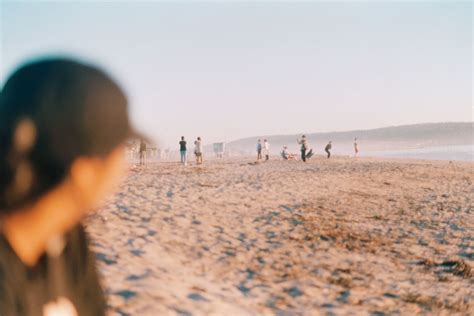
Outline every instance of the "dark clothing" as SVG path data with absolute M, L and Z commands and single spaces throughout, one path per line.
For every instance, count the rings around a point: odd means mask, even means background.
M 325 148 L 325 150 L 328 156 L 326 157 L 329 158 L 330 158 L 331 154 L 330 151 L 332 147 L 332 146 L 329 142 Z
M 44 254 L 33 267 L 25 265 L 16 254 L 3 234 L 0 234 L 0 315 L 7 316 L 27 315 L 32 316 L 43 316 L 43 305 L 56 301 L 60 296 L 69 300 L 76 310 L 79 316 L 86 315 L 105 315 L 106 303 L 96 270 L 94 254 L 88 248 L 88 240 L 83 227 L 79 224 L 65 236 L 66 245 L 61 255 L 57 259 Z
M 308 148 L 306 147 L 308 147 L 307 142 L 305 138 L 304 138 L 298 143 L 301 144 L 301 150 L 305 150 L 305 152 Z
M 331 148 L 329 147 L 330 148 L 326 147 L 325 150 L 327 154 L 327 158 L 330 158 L 331 154 L 329 150 Z
M 139 151 L 140 153 L 145 152 L 146 152 L 146 144 L 145 142 L 141 142 L 140 144 Z
M 183 140 L 179 142 L 180 147 L 180 151 L 186 151 L 186 141 Z
M 301 149 L 301 158 L 304 163 L 306 160 L 306 149 Z

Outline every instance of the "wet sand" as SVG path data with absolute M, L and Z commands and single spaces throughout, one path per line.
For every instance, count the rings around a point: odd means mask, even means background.
M 321 156 L 307 162 L 274 160 L 257 164 L 250 158 L 205 161 L 205 165 L 183 167 L 174 162 L 155 163 L 131 171 L 120 189 L 99 211 L 88 218 L 86 224 L 91 236 L 108 297 L 111 315 L 346 315 L 469 314 L 474 312 L 474 164 L 469 162 L 452 162 L 338 157 L 328 160 Z

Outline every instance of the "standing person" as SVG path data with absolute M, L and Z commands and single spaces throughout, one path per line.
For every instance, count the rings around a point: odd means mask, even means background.
M 147 147 L 146 143 L 142 138 L 140 141 L 139 149 L 139 153 L 140 165 L 146 165 L 146 155 Z
M 125 147 L 124 143 L 128 137 L 136 137 L 129 124 L 127 99 L 120 87 L 106 74 L 95 67 L 67 59 L 54 58 L 38 60 L 20 67 L 7 80 L 0 95 L 0 315 L 24 315 L 33 316 L 56 315 L 105 315 L 107 306 L 95 264 L 95 255 L 89 248 L 89 239 L 81 222 L 119 182 L 124 170 Z
M 269 144 L 267 140 L 268 139 L 264 139 L 263 148 L 265 155 L 265 161 L 268 161 L 269 159 Z
M 202 164 L 202 158 L 203 160 L 202 153 L 202 142 L 200 137 L 197 137 L 197 139 L 194 143 L 195 145 L 195 149 L 196 163 L 198 164 Z
M 357 136 L 354 140 L 354 157 L 357 157 L 359 152 L 358 144 L 357 140 Z
M 325 150 L 327 154 L 327 158 L 329 159 L 331 155 L 330 151 L 332 147 L 332 143 L 333 142 L 329 141 L 325 148 Z
M 262 146 L 261 141 L 259 138 L 257 145 L 257 160 L 261 160 L 262 158 Z
M 304 135 L 302 135 L 302 137 L 301 142 L 298 138 L 297 141 L 299 145 L 300 143 L 301 147 L 301 158 L 303 162 L 306 162 L 306 152 L 308 147 L 307 142 L 306 136 Z
M 187 164 L 187 155 L 186 142 L 184 136 L 182 136 L 181 139 L 180 143 L 179 141 L 180 149 L 180 154 L 181 162 L 185 167 Z

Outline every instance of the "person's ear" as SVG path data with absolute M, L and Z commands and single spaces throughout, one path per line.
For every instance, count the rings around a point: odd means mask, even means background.
M 92 202 L 95 198 L 94 193 L 97 189 L 98 184 L 100 175 L 99 169 L 98 162 L 96 158 L 85 158 L 77 158 L 73 163 L 70 170 L 70 179 L 75 190 L 79 196 L 77 197 L 83 200 L 81 201 L 87 205 Z
M 119 146 L 106 157 L 82 157 L 77 159 L 73 163 L 70 170 L 70 180 L 75 192 L 76 198 L 82 208 L 92 208 L 96 206 L 104 196 L 112 191 L 121 178 L 124 170 L 123 166 L 124 162 L 124 146 Z

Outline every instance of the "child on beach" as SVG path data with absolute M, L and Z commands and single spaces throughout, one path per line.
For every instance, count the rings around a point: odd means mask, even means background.
M 180 149 L 180 154 L 181 162 L 185 167 L 187 164 L 187 155 L 186 142 L 184 136 L 182 136 L 180 142 L 179 141 Z
M 0 96 L 0 315 L 17 315 L 39 316 L 50 315 L 105 315 L 107 307 L 95 265 L 95 256 L 89 249 L 89 241 L 81 221 L 88 211 L 93 210 L 120 179 L 124 166 L 125 151 L 124 140 L 134 135 L 129 123 L 126 97 L 118 85 L 99 69 L 71 60 L 55 58 L 37 61 L 24 65 L 13 73 L 6 82 Z
M 195 146 L 195 151 L 196 162 L 199 166 L 200 163 L 201 165 L 203 160 L 202 155 L 202 142 L 200 137 L 197 137 L 197 140 L 194 142 Z

